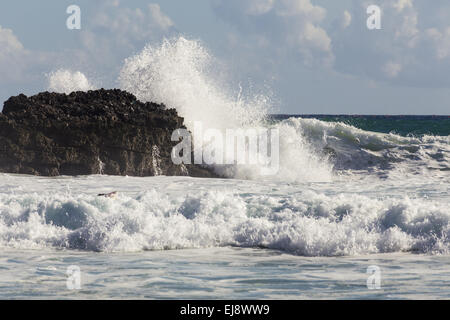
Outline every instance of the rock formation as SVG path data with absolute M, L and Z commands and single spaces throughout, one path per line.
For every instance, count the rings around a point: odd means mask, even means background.
M 183 128 L 183 118 L 179 117 L 174 109 L 168 109 L 161 104 L 139 102 L 134 95 L 117 89 L 111 90 L 100 89 L 86 92 L 74 92 L 69 95 L 45 92 L 29 97 L 22 94 L 8 99 L 0 116 L 0 172 L 28 174 L 48 176 L 102 174 L 140 176 L 169 175 L 186 175 L 206 177 L 215 176 L 210 170 L 194 165 L 173 165 L 170 155 L 172 147 L 179 142 L 171 142 L 171 133 L 178 128 Z

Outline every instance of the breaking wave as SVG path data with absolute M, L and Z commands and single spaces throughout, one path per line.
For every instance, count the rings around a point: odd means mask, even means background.
M 327 122 L 314 119 L 291 118 L 282 122 L 294 128 L 312 145 L 317 149 L 329 154 L 335 170 L 361 170 L 365 173 L 372 172 L 383 174 L 391 172 L 402 172 L 406 174 L 419 174 L 439 172 L 447 175 L 450 170 L 450 136 L 436 136 L 426 135 L 406 137 L 391 133 L 387 134 L 362 130 L 340 122 Z
M 201 123 L 203 129 L 215 129 L 224 133 L 228 129 L 267 128 L 267 116 L 271 106 L 270 94 L 243 94 L 241 88 L 235 91 L 229 89 L 216 60 L 202 45 L 199 41 L 189 40 L 179 37 L 163 41 L 161 45 L 149 45 L 136 55 L 127 59 L 120 73 L 119 79 L 120 87 L 134 94 L 142 101 L 155 101 L 176 109 L 185 120 L 186 126 L 193 131 L 195 122 Z M 332 181 L 332 168 L 325 157 L 316 151 L 293 127 L 282 124 L 273 124 L 273 128 L 279 129 L 280 141 L 280 169 L 277 175 L 269 177 L 261 175 L 262 166 L 254 165 L 214 165 L 215 170 L 220 174 L 228 177 L 244 179 L 267 179 L 289 181 Z
M 304 191 L 294 196 L 260 195 L 239 194 L 225 191 L 205 191 L 195 194 L 172 196 L 150 189 L 133 196 L 119 195 L 117 199 L 112 199 L 86 195 L 73 196 L 65 194 L 52 193 L 11 195 L 0 194 L 0 246 L 18 248 L 41 248 L 46 247 L 108 252 L 121 252 L 229 246 L 271 248 L 298 255 L 313 256 L 335 256 L 407 251 L 423 253 L 450 253 L 450 215 L 447 203 L 421 199 L 401 198 L 374 199 L 361 195 L 326 195 L 311 191 Z
M 279 172 L 273 176 L 261 176 L 259 166 L 230 165 L 214 167 L 217 172 L 231 178 L 269 181 L 272 191 L 259 194 L 237 189 L 212 191 L 220 181 L 207 179 L 194 194 L 185 188 L 182 193 L 171 195 L 149 187 L 133 196 L 120 193 L 116 200 L 81 193 L 76 196 L 65 193 L 45 191 L 38 193 L 17 191 L 0 193 L 0 247 L 39 248 L 46 247 L 108 252 L 121 252 L 226 246 L 270 248 L 304 256 L 340 256 L 391 252 L 450 253 L 450 216 L 447 189 L 434 199 L 404 196 L 408 176 L 434 175 L 430 181 L 447 184 L 450 167 L 450 136 L 403 136 L 362 130 L 347 124 L 295 117 L 280 121 L 272 121 L 268 116 L 271 105 L 270 94 L 243 94 L 242 89 L 234 91 L 226 86 L 217 62 L 200 42 L 179 37 L 168 40 L 157 46 L 147 46 L 138 54 L 126 59 L 118 80 L 121 88 L 133 93 L 142 101 L 154 101 L 177 109 L 190 130 L 199 121 L 205 129 L 218 129 L 275 128 L 279 130 Z M 352 191 L 345 193 L 327 192 L 325 188 L 310 189 L 311 182 L 334 182 L 347 173 L 372 178 L 372 173 L 384 177 L 393 177 L 402 183 L 391 188 L 402 191 L 395 196 L 386 191 L 376 198 L 369 187 L 360 189 L 353 179 L 347 179 Z M 92 85 L 82 73 L 60 70 L 50 75 L 50 89 L 61 92 L 93 89 Z M 293 195 L 283 191 L 292 181 L 298 189 Z M 126 177 L 120 182 L 126 192 Z M 74 177 L 74 184 L 83 184 Z M 237 179 L 228 183 L 237 184 Z
M 335 180 L 336 173 L 349 172 L 374 173 L 384 177 L 401 174 L 441 173 L 450 170 L 450 136 L 433 136 L 427 135 L 412 137 L 366 131 L 338 122 L 329 122 L 313 119 L 292 118 L 277 122 L 268 121 L 268 114 L 272 107 L 271 93 L 244 93 L 240 86 L 236 91 L 230 88 L 220 63 L 199 41 L 176 37 L 164 41 L 157 45 L 148 45 L 139 53 L 126 59 L 119 76 L 118 81 L 120 87 L 136 95 L 139 100 L 161 103 L 176 109 L 185 120 L 186 127 L 195 133 L 194 124 L 199 122 L 204 130 L 215 129 L 225 133 L 226 129 L 274 128 L 279 130 L 279 169 L 277 175 L 267 176 L 261 174 L 262 165 L 214 165 L 215 171 L 219 174 L 230 178 L 292 182 L 329 182 Z M 95 88 L 82 73 L 65 70 L 59 70 L 49 75 L 49 89 L 66 93 L 77 90 L 87 90 Z

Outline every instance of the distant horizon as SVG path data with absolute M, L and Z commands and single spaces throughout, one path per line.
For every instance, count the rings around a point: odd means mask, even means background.
M 446 115 L 442 114 L 316 114 L 312 113 L 302 114 L 294 114 L 276 113 L 272 113 L 268 115 L 287 116 L 301 116 L 305 117 L 310 116 L 330 116 L 337 117 L 344 116 L 365 117 L 450 117 L 450 114 Z
M 339 117 L 343 116 L 350 117 L 437 117 L 450 118 L 450 114 L 447 115 L 443 114 L 362 114 L 344 113 L 338 114 L 308 113 L 269 113 L 268 116 L 285 116 L 294 117 L 296 116 L 301 117 L 324 116 Z M 0 106 L 0 112 L 2 112 L 6 99 Z
M 305 117 L 312 116 L 332 116 L 336 117 L 343 116 L 352 116 L 356 117 L 360 116 L 371 117 L 385 117 L 383 116 L 392 117 L 450 117 L 450 113 L 448 114 L 392 114 L 386 113 L 374 114 L 352 113 L 269 113 L 269 116 L 275 115 L 276 116 L 301 116 Z M 28 97 L 36 95 L 40 93 L 47 92 L 55 92 L 53 91 L 46 90 L 40 92 L 29 94 L 20 93 L 9 97 L 4 101 L 0 105 L 0 112 L 2 112 L 5 103 L 9 98 L 17 96 L 23 94 Z M 94 90 L 98 90 L 102 89 L 107 90 L 113 90 L 115 89 L 124 90 L 119 88 L 114 87 L 109 89 L 105 88 L 93 89 Z

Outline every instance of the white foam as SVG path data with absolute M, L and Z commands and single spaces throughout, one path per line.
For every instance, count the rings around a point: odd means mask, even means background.
M 364 185 L 353 185 L 351 192 L 339 193 L 327 191 L 320 186 L 296 185 L 290 189 L 286 184 L 276 183 L 258 191 L 257 184 L 235 180 L 224 181 L 213 179 L 174 178 L 170 177 L 136 178 L 99 176 L 86 178 L 45 179 L 34 177 L 8 177 L 6 186 L 0 193 L 0 246 L 19 248 L 57 247 L 95 251 L 120 252 L 228 246 L 273 248 L 297 255 L 320 256 L 355 255 L 388 252 L 412 251 L 424 253 L 450 253 L 450 217 L 448 196 L 435 199 L 400 197 L 392 190 L 402 193 L 401 188 L 391 186 L 382 197 L 363 195 Z M 104 187 L 121 185 L 124 191 L 115 199 L 94 196 Z M 70 184 L 74 195 L 65 191 L 54 191 L 64 184 Z M 26 190 L 19 191 L 14 186 L 21 184 L 24 178 L 27 182 Z M 127 193 L 132 189 L 140 189 L 145 191 Z
M 267 109 L 268 97 L 260 95 L 246 97 L 227 92 L 218 72 L 217 63 L 199 41 L 189 40 L 182 37 L 164 40 L 161 45 L 148 45 L 138 54 L 127 59 L 120 73 L 119 82 L 122 88 L 136 95 L 139 100 L 163 103 L 170 107 L 175 108 L 184 119 L 188 127 L 192 127 L 195 121 L 201 121 L 205 129 L 210 128 L 222 129 L 242 127 L 243 125 L 257 123 L 265 117 Z
M 327 122 L 315 119 L 290 118 L 281 123 L 294 127 L 304 140 L 308 141 L 310 146 L 314 146 L 316 151 L 325 149 L 333 152 L 333 161 L 334 169 L 341 170 L 363 170 L 364 175 L 370 169 L 378 173 L 382 172 L 391 176 L 402 176 L 410 174 L 445 175 L 450 169 L 450 136 L 432 136 L 428 135 L 413 137 L 405 137 L 391 133 L 387 134 L 362 130 L 340 122 Z
M 68 94 L 75 91 L 86 91 L 95 89 L 95 87 L 88 79 L 84 74 L 79 71 L 73 71 L 65 69 L 60 69 L 53 72 L 48 75 L 48 90 L 53 92 L 64 93 Z
M 219 130 L 224 133 L 226 129 L 230 129 L 267 126 L 265 120 L 271 105 L 270 95 L 254 94 L 243 95 L 241 88 L 234 92 L 228 89 L 217 65 L 218 63 L 202 45 L 199 41 L 189 40 L 182 37 L 166 40 L 159 46 L 148 45 L 138 54 L 127 59 L 120 73 L 119 82 L 122 88 L 134 94 L 142 101 L 152 101 L 165 104 L 169 107 L 176 108 L 178 112 L 184 119 L 188 129 L 193 130 L 195 122 L 200 122 L 204 130 L 211 128 Z M 289 181 L 331 181 L 331 167 L 325 158 L 319 156 L 315 149 L 293 128 L 285 125 L 274 125 L 280 132 L 280 171 L 277 175 L 268 177 L 261 175 L 261 166 L 253 165 L 215 166 L 216 171 L 220 174 L 230 177 L 245 179 L 265 179 Z
M 280 140 L 279 158 L 280 166 L 277 174 L 271 176 L 261 175 L 262 165 L 217 165 L 213 166 L 218 174 L 231 178 L 293 182 L 326 182 L 336 180 L 336 170 L 340 175 L 344 172 L 354 174 L 359 171 L 364 174 L 375 173 L 383 176 L 400 177 L 411 174 L 444 175 L 450 170 L 450 136 L 444 137 L 425 136 L 417 137 L 404 137 L 394 134 L 385 134 L 361 130 L 346 124 L 337 122 L 326 122 L 314 119 L 291 118 L 274 124 L 268 124 L 266 117 L 271 107 L 271 95 L 248 92 L 244 95 L 240 86 L 238 90 L 230 89 L 219 61 L 212 56 L 200 41 L 190 40 L 180 37 L 164 40 L 160 45 L 148 45 L 139 53 L 125 60 L 118 79 L 120 87 L 136 95 L 139 100 L 158 102 L 177 109 L 178 113 L 183 117 L 188 128 L 195 133 L 193 124 L 198 121 L 205 130 L 212 128 L 220 131 L 225 135 L 225 129 L 274 128 L 279 130 Z M 61 69 L 49 75 L 49 90 L 68 93 L 77 90 L 85 91 L 94 88 L 83 73 Z

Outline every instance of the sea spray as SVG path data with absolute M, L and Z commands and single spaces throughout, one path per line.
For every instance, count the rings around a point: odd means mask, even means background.
M 170 107 L 176 108 L 179 114 L 185 118 L 186 125 L 191 128 L 194 121 L 202 121 L 204 128 L 214 128 L 220 130 L 230 128 L 239 128 L 246 125 L 258 124 L 265 118 L 268 108 L 268 96 L 258 95 L 247 97 L 240 95 L 234 95 L 226 91 L 219 74 L 215 67 L 216 63 L 213 57 L 200 42 L 179 37 L 165 40 L 159 45 L 147 45 L 140 53 L 127 59 L 119 75 L 119 83 L 122 88 L 134 94 L 142 101 L 151 101 L 165 104 Z
M 433 136 L 429 135 L 403 136 L 393 133 L 383 133 L 363 130 L 344 123 L 331 121 L 327 122 L 316 119 L 307 119 L 296 117 L 292 117 L 281 122 L 285 125 L 294 129 L 302 135 L 303 141 L 307 141 L 309 146 L 313 146 L 317 149 L 324 150 L 330 154 L 335 171 L 351 171 L 355 173 L 366 174 L 371 173 L 383 176 L 392 176 L 396 175 L 402 177 L 406 175 L 440 175 L 449 178 L 448 173 L 450 169 L 450 136 Z
M 95 87 L 82 72 L 78 71 L 73 71 L 65 69 L 59 69 L 59 70 L 52 72 L 48 75 L 48 90 L 52 92 L 64 93 L 68 94 L 75 91 L 86 91 L 95 89 Z
M 373 173 L 382 177 L 393 176 L 401 177 L 409 174 L 444 175 L 450 170 L 450 143 L 449 136 L 402 136 L 392 133 L 381 133 L 362 130 L 341 122 L 327 122 L 315 119 L 290 118 L 270 124 L 267 120 L 267 114 L 270 109 L 270 95 L 254 94 L 243 95 L 241 86 L 236 93 L 225 89 L 215 58 L 197 41 L 189 40 L 181 37 L 163 41 L 160 46 L 148 46 L 140 53 L 127 59 L 120 73 L 119 82 L 122 87 L 133 93 L 142 100 L 162 102 L 171 107 L 175 107 L 184 118 L 188 127 L 192 132 L 195 123 L 200 123 L 204 129 L 216 129 L 224 132 L 228 129 L 246 129 L 262 128 L 279 130 L 280 142 L 279 152 L 280 168 L 275 176 L 260 175 L 261 166 L 249 165 L 216 165 L 214 170 L 222 176 L 242 179 L 271 180 L 290 182 L 315 181 L 332 181 L 335 177 L 335 173 Z M 75 90 L 89 90 L 92 86 L 83 73 L 60 69 L 49 76 L 49 88 L 55 91 L 68 92 Z
M 284 181 L 330 181 L 332 177 L 332 167 L 324 156 L 304 139 L 298 130 L 283 124 L 268 125 L 267 116 L 271 106 L 270 95 L 256 94 L 243 95 L 241 88 L 235 93 L 230 90 L 226 90 L 227 86 L 222 84 L 224 80 L 217 69 L 215 59 L 199 41 L 189 40 L 181 37 L 164 40 L 161 45 L 147 45 L 140 53 L 127 59 L 120 73 L 119 79 L 120 87 L 134 94 L 142 101 L 152 101 L 165 104 L 176 109 L 184 119 L 188 129 L 193 130 L 195 122 L 200 122 L 205 130 L 211 129 L 223 131 L 224 137 L 226 129 L 273 128 L 279 130 L 280 142 L 279 155 L 281 167 L 277 174 L 269 176 L 260 173 L 265 171 L 258 165 L 213 165 L 215 171 L 221 175 L 232 178 L 249 179 L 258 179 Z
M 340 122 L 329 122 L 313 119 L 292 118 L 275 122 L 266 121 L 271 107 L 271 94 L 243 94 L 242 86 L 234 92 L 221 74 L 217 59 L 198 41 L 178 37 L 164 40 L 160 45 L 148 45 L 140 53 L 127 59 L 120 73 L 118 81 L 121 87 L 134 94 L 141 100 L 159 102 L 175 108 L 184 119 L 189 131 L 194 132 L 194 123 L 200 123 L 205 130 L 212 129 L 221 131 L 225 135 L 227 129 L 276 129 L 279 133 L 279 169 L 276 175 L 269 176 L 261 174 L 263 167 L 259 165 L 228 165 L 216 164 L 213 169 L 220 175 L 233 178 L 293 182 L 305 182 L 333 181 L 336 177 L 335 173 L 349 172 L 366 174 L 373 173 L 382 177 L 393 176 L 401 177 L 409 174 L 445 175 L 450 169 L 450 143 L 449 136 L 432 136 L 428 135 L 404 137 L 391 133 L 380 133 L 362 130 Z M 49 75 L 49 89 L 66 93 L 75 90 L 90 90 L 93 86 L 83 73 L 61 69 Z

